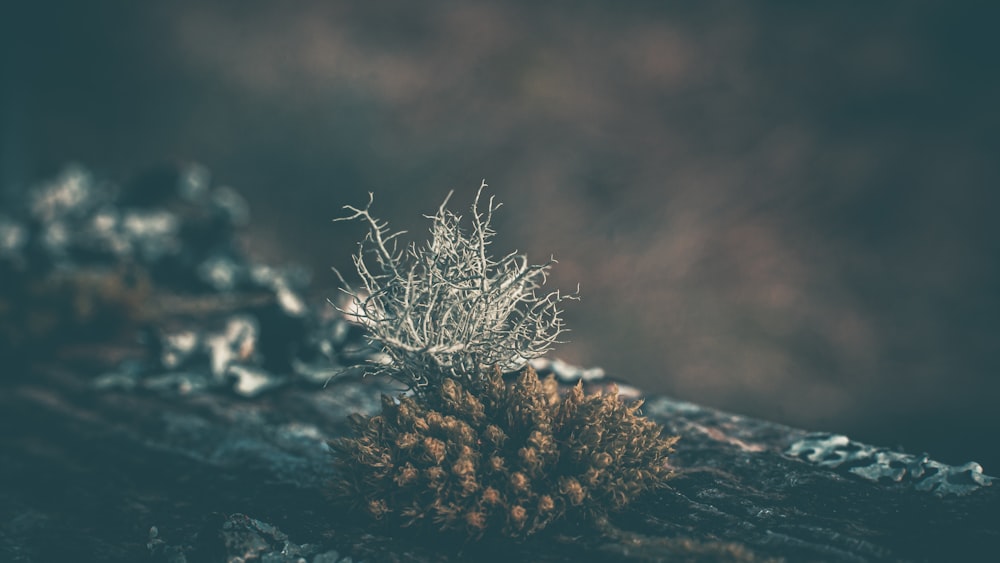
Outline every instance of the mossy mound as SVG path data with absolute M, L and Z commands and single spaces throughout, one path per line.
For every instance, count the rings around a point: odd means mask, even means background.
M 353 436 L 334 441 L 337 475 L 332 486 L 333 498 L 393 526 L 434 528 L 478 537 L 495 534 L 518 538 L 535 533 L 566 515 L 595 519 L 622 508 L 642 492 L 663 486 L 671 473 L 665 462 L 677 437 L 661 437 L 662 428 L 639 414 L 640 404 L 625 404 L 614 391 L 586 396 L 579 385 L 561 397 L 554 379 L 541 380 L 529 366 L 509 385 L 497 369 L 471 384 L 445 378 L 440 386 L 412 397 L 383 397 L 381 413 L 372 417 L 352 416 Z

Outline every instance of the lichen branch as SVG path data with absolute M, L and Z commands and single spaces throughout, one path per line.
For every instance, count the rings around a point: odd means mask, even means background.
M 397 241 L 404 231 L 390 232 L 388 224 L 370 214 L 373 194 L 363 208 L 344 206 L 352 214 L 335 220 L 362 220 L 370 228 L 352 259 L 362 284 L 355 288 L 336 272 L 354 306 L 349 314 L 369 329 L 370 337 L 381 346 L 391 361 L 376 366 L 374 372 L 387 374 L 418 390 L 447 378 L 470 380 L 479 378 L 485 368 L 497 366 L 506 371 L 514 371 L 547 352 L 565 330 L 559 305 L 565 300 L 578 298 L 578 291 L 568 295 L 559 291 L 539 293 L 555 260 L 532 265 L 522 253 L 511 252 L 496 261 L 487 250 L 496 231 L 492 228 L 493 214 L 501 205 L 491 195 L 481 209 L 483 192 L 488 186 L 484 180 L 476 193 L 471 209 L 471 235 L 462 226 L 462 218 L 446 208 L 453 193 L 448 195 L 431 219 L 430 238 L 424 245 L 410 244 L 400 251 Z

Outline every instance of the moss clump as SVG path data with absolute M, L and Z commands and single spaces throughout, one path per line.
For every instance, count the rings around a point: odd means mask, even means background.
M 637 413 L 640 405 L 624 403 L 615 392 L 586 396 L 579 385 L 561 397 L 552 378 L 541 381 L 529 366 L 508 386 L 498 369 L 471 383 L 444 377 L 440 386 L 414 397 L 383 398 L 381 414 L 351 417 L 355 435 L 334 442 L 338 475 L 332 486 L 333 497 L 393 526 L 434 528 L 479 537 L 492 534 L 520 538 L 538 532 L 561 517 L 572 515 L 593 519 L 622 508 L 643 491 L 662 487 L 671 473 L 665 463 L 676 437 L 661 438 L 661 427 Z

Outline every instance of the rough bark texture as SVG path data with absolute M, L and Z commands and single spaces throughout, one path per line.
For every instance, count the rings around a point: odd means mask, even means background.
M 831 469 L 792 453 L 810 436 L 801 431 L 657 397 L 648 401 L 647 413 L 683 438 L 671 460 L 679 473 L 670 490 L 646 499 L 603 526 L 572 525 L 517 545 L 486 546 L 410 536 L 368 526 L 350 514 L 331 513 L 321 493 L 332 467 L 326 441 L 345 430 L 345 417 L 355 410 L 372 411 L 385 387 L 377 380 L 345 380 L 322 387 L 291 385 L 251 400 L 232 393 L 165 394 L 96 388 L 92 380 L 61 364 L 29 369 L 5 384 L 0 400 L 3 433 L 0 451 L 0 559 L 17 561 L 100 560 L 189 560 L 334 561 L 349 556 L 354 560 L 455 561 L 487 556 L 492 559 L 561 561 L 586 560 L 747 560 L 772 558 L 837 561 L 890 560 L 954 560 L 962 554 L 985 553 L 1000 540 L 995 523 L 1000 522 L 1000 489 L 970 469 L 953 471 L 939 492 L 918 490 L 919 481 L 906 476 L 874 482 L 850 471 L 861 464 Z

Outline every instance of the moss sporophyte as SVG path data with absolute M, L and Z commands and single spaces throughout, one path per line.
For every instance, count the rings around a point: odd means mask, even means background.
M 522 539 L 569 515 L 595 521 L 624 507 L 645 491 L 662 487 L 671 474 L 665 462 L 677 438 L 662 436 L 662 427 L 639 414 L 641 403 L 627 404 L 614 391 L 586 396 L 580 384 L 561 395 L 553 377 L 541 380 L 527 362 L 546 353 L 564 330 L 559 304 L 578 294 L 538 293 L 554 260 L 532 266 L 523 255 L 511 253 L 496 261 L 486 251 L 495 233 L 490 224 L 498 204 L 492 198 L 480 209 L 485 182 L 478 189 L 471 210 L 471 231 L 464 230 L 461 218 L 445 208 L 450 195 L 431 218 L 431 239 L 422 245 L 397 246 L 400 234 L 369 214 L 372 198 L 364 208 L 344 207 L 352 213 L 341 220 L 361 219 L 370 227 L 353 260 L 363 285 L 356 289 L 339 276 L 352 303 L 344 312 L 366 327 L 373 342 L 381 346 L 388 360 L 372 367 L 372 373 L 394 377 L 411 391 L 398 397 L 383 396 L 381 411 L 373 416 L 353 415 L 352 434 L 333 442 L 336 474 L 330 489 L 334 500 L 389 526 L 424 527 L 478 538 L 488 534 Z M 521 370 L 517 379 L 507 384 L 502 373 Z

